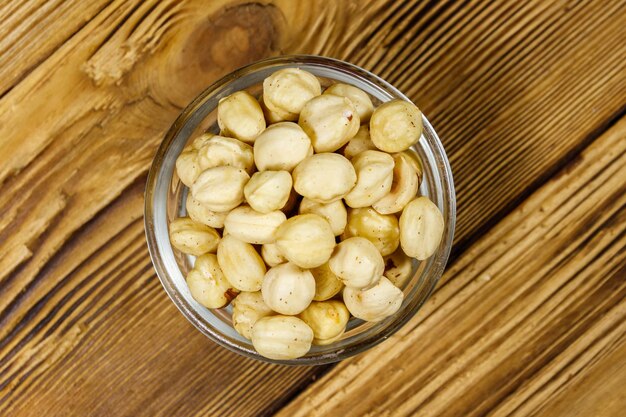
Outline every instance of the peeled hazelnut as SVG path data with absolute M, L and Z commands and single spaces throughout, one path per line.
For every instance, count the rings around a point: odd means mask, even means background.
M 375 285 L 383 274 L 384 270 L 384 261 L 380 253 L 374 245 L 367 239 L 360 237 L 351 237 L 338 244 L 328 263 L 331 270 L 345 285 L 354 288 L 367 288 Z
M 394 314 L 400 309 L 404 296 L 403 292 L 392 284 L 386 277 L 381 277 L 379 282 L 373 287 L 366 290 L 360 290 L 348 287 L 344 288 L 343 297 L 345 305 L 352 315 L 360 319 L 371 322 L 378 322 Z
M 220 236 L 215 229 L 200 223 L 195 222 L 188 217 L 174 219 L 169 225 L 170 239 L 172 246 L 184 253 L 190 254 L 196 256 L 211 252 L 214 252 L 220 240 Z
M 274 234 L 279 225 L 286 221 L 286 216 L 282 211 L 278 210 L 267 213 L 261 213 L 254 210 L 248 206 L 241 206 L 232 210 L 227 216 L 224 223 L 225 230 L 231 235 L 244 242 L 255 244 L 273 243 L 275 239 Z
M 324 301 L 330 299 L 340 292 L 344 285 L 342 281 L 334 274 L 327 263 L 326 263 L 318 267 L 310 269 L 311 272 L 315 280 L 316 288 L 313 300 L 318 301 Z
M 242 241 L 231 235 L 227 235 L 222 238 L 217 249 L 217 256 L 219 265 L 230 284 L 235 288 L 241 291 L 250 291 L 252 292 L 260 290 L 266 269 L 262 259 L 254 247 L 250 244 Z
M 264 102 L 263 97 L 261 97 L 259 101 L 261 107 L 263 111 L 264 116 L 267 122 L 271 124 L 275 124 L 281 122 L 291 120 L 298 120 L 293 114 L 286 112 L 274 112 L 268 109 Z
M 242 292 L 232 301 L 232 318 L 233 326 L 237 332 L 247 339 L 251 339 L 252 328 L 256 322 L 261 318 L 272 314 L 273 312 L 264 302 L 260 291 L 255 292 Z
M 307 157 L 311 146 L 310 139 L 300 126 L 291 122 L 282 122 L 270 126 L 256 138 L 254 149 L 254 160 L 259 171 L 272 170 L 278 171 L 282 170 L 290 172 L 303 160 Z
M 387 102 L 375 109 L 371 117 L 370 124 L 370 132 L 371 138 L 376 147 L 383 151 L 391 153 L 400 152 L 406 150 L 413 145 L 417 143 L 422 133 L 423 125 L 421 111 L 412 103 L 407 101 L 396 99 Z
M 178 157 L 176 161 L 176 172 L 181 182 L 188 187 L 190 187 L 200 174 L 201 170 L 198 160 L 198 154 L 197 150 L 191 149 L 186 149 Z
M 275 234 L 277 247 L 280 251 L 289 261 L 294 263 L 302 268 L 313 268 L 319 266 L 328 261 L 335 246 L 335 237 L 329 224 L 323 217 L 313 214 L 305 214 L 292 217 L 280 225 Z
M 187 213 L 192 220 L 214 228 L 222 228 L 224 225 L 224 219 L 226 218 L 227 212 L 214 212 L 210 210 L 197 200 L 193 198 L 192 194 L 188 193 L 185 206 Z
M 352 159 L 352 163 L 355 169 L 357 176 L 357 184 L 345 197 L 345 201 L 347 205 L 354 208 L 370 206 L 383 197 L 390 191 L 393 179 L 394 160 L 389 154 L 378 151 L 369 150 L 360 153 Z
M 419 260 L 425 260 L 434 254 L 438 248 L 443 235 L 444 227 L 444 222 L 443 217 L 438 207 L 426 197 L 419 197 L 409 203 L 404 209 L 400 217 L 400 242 L 403 250 L 408 256 L 413 257 Z
M 368 94 L 356 87 L 348 84 L 337 83 L 330 86 L 325 90 L 324 94 L 331 94 L 348 98 L 353 104 L 359 117 L 361 123 L 367 123 L 370 119 L 371 115 L 374 110 L 374 106 Z
M 349 210 L 347 225 L 342 238 L 347 238 L 355 236 L 363 237 L 370 240 L 383 256 L 391 255 L 397 248 L 400 242 L 400 230 L 397 218 L 393 215 L 383 215 L 368 207 Z
M 218 125 L 225 135 L 231 136 L 248 143 L 253 143 L 255 139 L 265 128 L 266 124 L 263 112 L 260 105 L 254 97 L 245 91 L 238 91 L 220 100 L 218 106 L 217 117 Z
M 250 175 L 254 170 L 254 161 L 253 150 L 251 146 L 236 139 L 214 135 L 204 143 L 198 152 L 198 161 L 202 170 L 215 167 L 224 166 L 229 166 L 243 169 Z
M 247 203 L 255 210 L 262 213 L 267 213 L 272 211 L 281 209 L 287 202 L 292 188 L 292 178 L 288 171 L 263 171 L 254 173 L 244 188 L 244 195 Z
M 287 68 L 275 72 L 264 80 L 263 85 L 263 99 L 264 103 L 270 111 L 280 115 L 283 118 L 287 120 L 296 120 L 306 102 L 321 94 L 321 86 L 319 80 L 312 73 L 295 68 Z
M 303 321 L 297 317 L 276 315 L 261 318 L 255 324 L 252 331 L 252 343 L 258 353 L 265 357 L 276 360 L 283 360 L 294 359 L 305 355 L 310 349 L 314 335 L 312 329 Z
M 308 101 L 303 108 L 298 123 L 310 138 L 316 153 L 327 152 L 332 152 L 340 148 L 345 144 L 357 133 L 360 124 L 358 115 L 354 106 L 349 99 L 331 94 L 326 94 Z
M 273 243 L 269 244 L 263 244 L 261 251 L 262 257 L 265 262 L 268 266 L 273 267 L 283 263 L 287 262 L 287 260 L 280 252 L 276 244 Z
M 249 175 L 242 169 L 229 166 L 221 166 L 208 169 L 201 174 L 196 180 L 191 187 L 191 192 L 194 198 L 204 205 L 210 210 L 217 212 L 223 212 L 231 210 L 243 202 L 244 195 L 243 188 L 249 179 Z
M 312 302 L 299 316 L 313 331 L 314 337 L 313 344 L 320 345 L 327 345 L 339 339 L 343 334 L 350 317 L 350 313 L 341 301 L 331 300 L 332 301 Z
M 393 179 L 390 192 L 372 205 L 375 210 L 382 214 L 390 214 L 400 212 L 417 194 L 419 183 L 419 178 L 408 156 L 403 153 L 397 153 L 392 156 L 395 163 L 393 171 Z
M 418 188 L 423 176 L 423 168 L 422 163 L 417 152 L 412 149 L 407 150 L 402 152 L 403 155 L 407 157 L 407 160 L 411 165 L 415 171 L 418 176 Z
M 198 151 L 212 138 L 217 135 L 215 135 L 211 133 L 205 132 L 194 139 L 191 144 L 185 149 L 192 149 Z
M 313 299 L 315 292 L 315 281 L 310 271 L 303 269 L 292 263 L 288 262 L 276 266 L 267 271 L 264 278 L 261 290 L 264 302 L 273 310 L 281 314 L 290 315 L 294 315 L 299 313 L 306 309 Z
M 338 154 L 332 153 L 320 153 L 309 157 L 304 160 L 294 169 L 293 173 L 294 189 L 301 195 L 307 198 L 320 203 L 330 203 L 341 199 L 355 186 L 357 178 L 354 168 L 348 159 Z
M 397 287 L 402 289 L 412 276 L 413 272 L 413 258 L 408 257 L 400 248 L 391 255 L 385 258 L 385 270 L 384 275 Z
M 367 150 L 377 150 L 370 138 L 368 125 L 364 125 L 359 128 L 357 133 L 347 144 L 343 151 L 343 154 L 346 158 L 351 159 L 358 154 Z
M 186 281 L 192 296 L 198 303 L 208 308 L 222 308 L 239 292 L 232 288 L 219 266 L 216 255 L 212 254 L 206 254 L 200 256 L 196 259 L 194 267 L 187 276 Z
M 344 231 L 347 221 L 347 211 L 341 199 L 331 203 L 325 204 L 316 202 L 307 198 L 303 198 L 299 207 L 299 214 L 305 214 L 310 213 L 319 215 L 328 221 L 335 236 L 341 235 Z

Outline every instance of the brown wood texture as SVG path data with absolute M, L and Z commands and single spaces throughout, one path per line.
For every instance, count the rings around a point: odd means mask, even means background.
M 191 415 L 246 416 L 271 415 L 291 400 L 282 415 L 335 412 L 377 415 L 419 413 L 422 409 L 446 415 L 619 415 L 624 408 L 624 220 L 624 121 L 602 134 L 625 114 L 626 100 L 626 5 L 624 1 L 331 1 L 215 1 L 16 0 L 0 3 L 0 404 L 0 415 Z M 183 106 L 218 77 L 247 62 L 282 53 L 313 53 L 342 58 L 376 72 L 407 93 L 425 112 L 441 136 L 455 172 L 459 211 L 454 261 L 434 298 L 399 335 L 370 352 L 341 364 L 303 393 L 303 389 L 331 367 L 280 367 L 244 359 L 209 342 L 180 315 L 161 288 L 147 256 L 142 221 L 143 185 L 155 148 Z

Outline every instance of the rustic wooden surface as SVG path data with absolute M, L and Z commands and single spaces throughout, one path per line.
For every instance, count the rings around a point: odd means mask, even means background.
M 0 397 L 0 415 L 15 416 L 165 416 L 452 415 L 621 416 L 626 403 L 626 1 L 614 1 L 298 1 L 215 1 L 15 0 L 0 3 Z M 142 225 L 143 187 L 149 164 L 159 142 L 181 108 L 216 78 L 247 62 L 282 53 L 314 53 L 345 59 L 376 72 L 404 91 L 425 111 L 442 138 L 455 174 L 459 214 L 453 258 L 437 292 L 418 315 L 395 336 L 371 351 L 331 367 L 281 367 L 246 360 L 212 344 L 183 319 L 162 290 L 148 259 Z

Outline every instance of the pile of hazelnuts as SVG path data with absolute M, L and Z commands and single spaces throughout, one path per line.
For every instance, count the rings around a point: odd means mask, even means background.
M 414 259 L 425 260 L 438 250 L 444 228 L 443 216 L 437 206 L 418 191 L 424 173 L 418 155 L 411 148 L 422 137 L 422 113 L 412 102 L 394 99 L 375 107 L 369 95 L 353 85 L 335 83 L 323 90 L 318 77 L 296 67 L 276 71 L 264 80 L 262 97 L 257 98 L 242 90 L 220 99 L 217 114 L 220 135 L 205 133 L 194 139 L 182 152 L 176 162 L 177 177 L 189 190 L 185 204 L 187 216 L 170 222 L 170 241 L 176 250 L 195 256 L 194 266 L 186 278 L 191 296 L 206 308 L 217 309 L 232 304 L 232 323 L 237 332 L 251 341 L 259 354 L 272 359 L 293 359 L 305 355 L 313 345 L 328 345 L 342 338 L 351 316 L 374 323 L 393 315 L 400 309 L 404 298 L 402 289 L 414 273 Z

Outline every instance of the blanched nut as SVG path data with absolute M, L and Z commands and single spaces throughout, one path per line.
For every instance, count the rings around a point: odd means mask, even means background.
M 330 299 L 340 292 L 344 285 L 342 281 L 331 271 L 328 262 L 318 267 L 310 269 L 311 272 L 315 280 L 316 288 L 313 300 L 318 301 L 324 301 Z
M 400 248 L 391 255 L 385 259 L 385 267 L 384 276 L 388 278 L 396 287 L 403 288 L 408 281 L 412 277 L 413 269 L 413 258 L 408 257 Z
M 264 302 L 260 291 L 255 292 L 242 292 L 232 301 L 232 318 L 233 326 L 238 333 L 247 339 L 251 339 L 252 328 L 258 319 L 272 314 L 273 312 Z
M 276 266 L 268 270 L 264 277 L 261 291 L 265 304 L 278 313 L 288 315 L 294 315 L 298 314 L 308 307 L 312 300 L 315 293 L 315 281 L 310 271 L 299 267 L 291 262 L 287 262 Z
M 222 228 L 224 225 L 224 220 L 229 212 L 214 212 L 205 207 L 202 203 L 193 198 L 192 194 L 188 193 L 185 206 L 187 213 L 192 220 L 214 228 Z
M 311 148 L 311 143 L 310 139 L 300 126 L 291 122 L 282 122 L 270 126 L 257 137 L 254 147 L 254 160 L 259 171 L 272 170 L 278 171 L 282 170 L 290 172 L 303 160 L 307 157 Z
M 268 109 L 264 102 L 263 97 L 259 98 L 259 103 L 262 109 L 265 118 L 267 122 L 271 124 L 280 123 L 278 122 L 288 121 L 289 118 L 293 118 L 293 114 L 286 112 L 274 112 Z
M 409 203 L 404 209 L 400 217 L 400 240 L 403 251 L 409 256 L 421 260 L 425 260 L 435 253 L 443 236 L 444 222 L 442 214 L 437 206 L 426 197 L 419 197 Z
M 196 180 L 191 187 L 191 192 L 194 198 L 204 205 L 210 210 L 217 212 L 225 212 L 231 210 L 241 204 L 244 198 L 243 189 L 249 179 L 249 175 L 242 169 L 229 166 L 220 166 L 205 170 Z
M 297 317 L 289 316 L 275 315 L 261 318 L 256 322 L 252 330 L 251 338 L 253 345 L 259 354 L 270 359 L 279 360 L 283 360 L 294 359 L 303 356 L 310 350 L 314 335 L 312 329 L 303 321 Z
M 201 173 L 201 168 L 198 161 L 198 151 L 192 148 L 183 150 L 176 160 L 176 172 L 181 182 L 188 187 L 192 187 L 191 186 Z
M 185 150 L 189 149 L 193 149 L 197 151 L 199 151 L 209 140 L 215 136 L 213 133 L 205 132 L 194 139 L 191 144 L 186 147 Z
M 202 170 L 215 167 L 224 166 L 230 166 L 244 169 L 250 176 L 254 171 L 254 163 L 253 148 L 249 145 L 239 140 L 227 137 L 214 135 L 204 143 L 198 152 L 198 161 Z
M 418 188 L 423 176 L 423 168 L 422 163 L 417 152 L 412 149 L 405 150 L 401 153 L 406 156 L 408 161 L 411 165 L 415 171 L 418 176 Z
M 346 326 L 351 315 L 342 301 L 331 300 L 331 301 L 312 302 L 307 309 L 302 312 L 299 316 L 313 331 L 314 337 L 313 344 L 320 345 L 327 345 L 339 339 L 345 331 Z
M 398 220 L 394 215 L 383 215 L 368 207 L 349 210 L 348 217 L 348 221 L 342 239 L 357 236 L 363 237 L 370 240 L 383 256 L 391 255 L 398 247 L 400 242 L 400 232 Z
M 188 187 L 190 187 L 202 171 L 202 168 L 199 161 L 199 151 L 204 144 L 214 135 L 210 133 L 205 133 L 193 139 L 192 143 L 186 146 L 176 160 L 176 172 L 182 183 Z
M 374 106 L 368 94 L 362 90 L 352 85 L 340 83 L 337 83 L 330 86 L 325 90 L 324 94 L 331 94 L 348 98 L 353 104 L 356 110 L 360 120 L 360 123 L 367 123 L 369 120 L 374 110 Z
M 254 173 L 244 188 L 244 195 L 247 203 L 255 210 L 262 213 L 268 213 L 272 211 L 281 209 L 287 203 L 292 187 L 292 178 L 288 171 L 264 171 Z
M 279 226 L 275 234 L 276 240 L 276 244 L 280 252 L 291 262 L 303 268 L 313 268 L 321 265 L 328 261 L 332 253 L 335 246 L 335 237 L 329 224 L 323 217 L 313 214 L 303 214 L 294 216 L 283 223 Z
M 352 163 L 355 169 L 357 176 L 357 184 L 345 197 L 345 201 L 348 206 L 353 208 L 366 207 L 370 206 L 383 197 L 390 191 L 393 179 L 394 160 L 389 154 L 379 151 L 370 150 L 359 153 L 352 159 Z
M 282 119 L 289 120 L 296 120 L 306 102 L 321 94 L 321 86 L 319 80 L 311 73 L 295 68 L 287 68 L 275 72 L 264 80 L 263 85 L 263 99 L 264 103 L 270 111 L 279 115 Z
M 254 97 L 245 91 L 238 91 L 220 100 L 218 105 L 217 116 L 218 125 L 225 135 L 232 136 L 242 141 L 249 143 L 253 143 L 255 139 L 265 128 L 266 124 L 263 112 L 260 105 Z
M 351 237 L 338 244 L 328 263 L 331 270 L 347 287 L 362 289 L 375 285 L 383 274 L 384 270 L 384 260 L 377 248 L 367 239 L 360 237 Z
M 263 259 L 268 266 L 273 267 L 278 265 L 287 261 L 287 260 L 280 252 L 278 248 L 273 242 L 269 244 L 263 244 L 261 250 L 261 254 Z
M 186 281 L 192 296 L 198 303 L 208 308 L 222 308 L 239 292 L 232 288 L 219 266 L 216 255 L 212 254 L 205 254 L 197 258 L 195 262 L 194 267 L 187 276 Z
M 396 313 L 401 306 L 404 296 L 403 292 L 392 284 L 386 277 L 381 277 L 377 285 L 367 290 L 362 290 L 346 287 L 343 293 L 343 297 L 345 305 L 352 315 L 360 319 L 371 322 L 378 322 Z
M 232 210 L 227 216 L 224 223 L 225 230 L 231 235 L 244 242 L 255 244 L 273 243 L 275 239 L 274 234 L 279 225 L 286 221 L 286 216 L 282 211 L 278 210 L 267 213 L 261 213 L 254 210 L 251 207 L 243 205 Z
M 400 212 L 417 194 L 419 183 L 419 179 L 418 175 L 409 159 L 410 157 L 402 153 L 397 153 L 392 156 L 395 163 L 393 171 L 393 179 L 390 192 L 372 205 L 375 210 L 382 214 L 390 214 Z
M 172 246 L 184 253 L 196 256 L 215 251 L 220 241 L 220 237 L 216 230 L 203 224 L 195 222 L 187 217 L 174 219 L 170 224 L 169 229 L 170 239 Z
M 360 124 L 358 115 L 354 106 L 350 100 L 344 97 L 329 94 L 316 97 L 305 104 L 300 115 L 298 123 L 310 138 L 314 149 L 316 153 L 327 152 L 332 152 L 340 148 L 350 140 L 358 131 Z
M 294 189 L 301 195 L 307 198 L 320 203 L 330 203 L 341 199 L 355 186 L 357 179 L 356 173 L 354 168 L 348 159 L 336 153 L 320 153 L 309 157 L 299 163 L 293 172 L 293 177 Z
M 219 265 L 230 284 L 235 288 L 241 291 L 257 291 L 261 289 L 263 278 L 266 272 L 266 268 L 261 257 L 256 250 L 251 244 L 244 242 L 231 235 L 227 235 L 222 238 L 217 249 L 217 256 Z
M 303 198 L 299 207 L 299 214 L 305 214 L 310 213 L 319 215 L 328 221 L 335 236 L 341 235 L 344 231 L 347 221 L 347 211 L 341 199 L 331 203 L 325 204 L 316 202 L 307 198 Z
M 371 117 L 370 124 L 370 132 L 371 138 L 376 147 L 383 151 L 391 153 L 400 152 L 406 150 L 418 141 L 422 133 L 423 125 L 421 111 L 412 103 L 404 100 L 396 99 L 385 103 L 375 109 Z
M 377 149 L 371 140 L 369 133 L 369 125 L 362 125 L 359 129 L 357 133 L 347 144 L 343 151 L 343 154 L 346 158 L 351 159 L 358 154 L 367 150 L 377 150 Z

